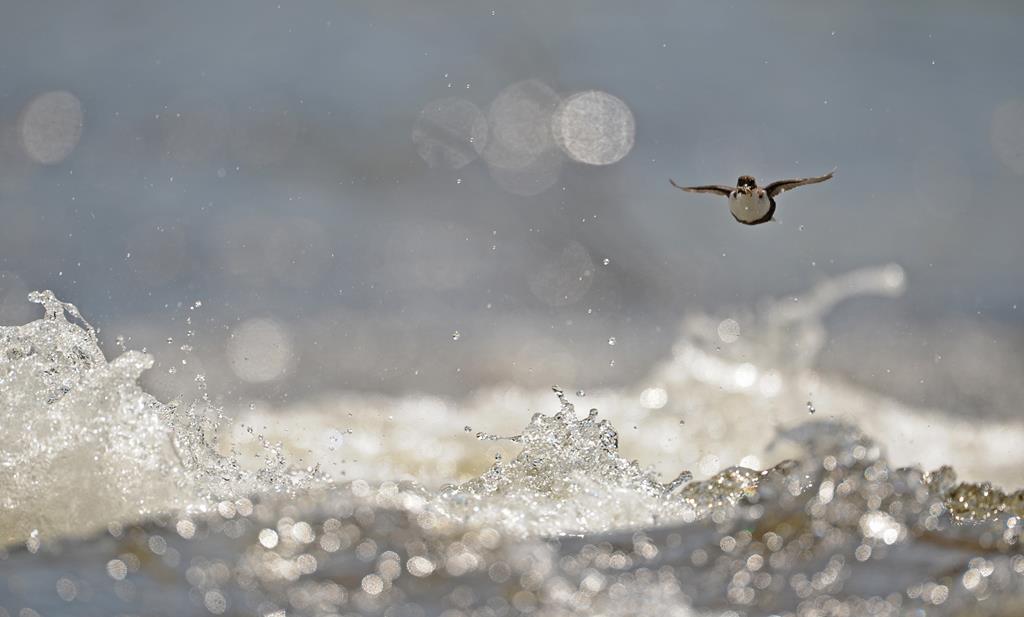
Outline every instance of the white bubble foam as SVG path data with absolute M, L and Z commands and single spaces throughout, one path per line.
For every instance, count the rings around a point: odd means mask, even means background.
M 83 123 L 83 114 L 80 100 L 67 91 L 53 91 L 39 95 L 27 104 L 22 112 L 19 124 L 19 129 L 22 147 L 29 158 L 40 164 L 54 164 L 64 160 L 74 149 L 80 140 Z
M 420 157 L 431 167 L 445 167 L 458 170 L 476 159 L 487 143 L 487 121 L 482 111 L 472 102 L 459 98 L 446 98 L 429 103 L 422 109 L 413 126 L 412 140 Z
M 587 91 L 572 95 L 561 104 L 554 116 L 552 128 L 559 145 L 573 160 L 593 165 L 606 165 L 614 163 L 625 157 L 633 149 L 635 138 L 635 120 L 630 109 L 621 99 L 602 91 Z

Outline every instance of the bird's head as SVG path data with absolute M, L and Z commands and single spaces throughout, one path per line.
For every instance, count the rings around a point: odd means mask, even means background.
M 756 188 L 756 182 L 753 176 L 743 175 L 738 178 L 737 183 L 737 187 L 741 188 L 752 189 Z

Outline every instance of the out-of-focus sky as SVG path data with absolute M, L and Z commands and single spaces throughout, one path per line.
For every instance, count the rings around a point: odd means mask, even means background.
M 899 300 L 866 301 L 836 317 L 852 346 L 873 331 L 878 344 L 899 347 L 915 376 L 931 377 L 959 319 L 984 324 L 1009 357 L 1019 355 L 1024 214 L 1024 88 L 1020 36 L 1024 6 L 1016 2 L 595 2 L 591 1 L 137 2 L 9 2 L 0 25 L 0 322 L 21 323 L 37 315 L 23 298 L 32 289 L 52 288 L 100 327 L 107 347 L 118 333 L 158 356 L 153 388 L 168 396 L 190 389 L 197 369 L 229 400 L 254 394 L 280 400 L 337 388 L 455 393 L 498 381 L 595 387 L 627 381 L 667 351 L 685 310 L 752 304 L 759 298 L 799 292 L 824 277 L 862 266 L 895 262 L 907 268 L 908 295 Z M 667 183 L 730 183 L 745 172 L 767 181 L 837 168 L 835 180 L 783 195 L 776 223 L 750 228 L 733 222 L 722 199 L 678 192 Z M 619 136 L 611 165 L 590 165 L 548 133 L 551 114 L 587 90 L 609 94 L 625 105 L 560 126 L 574 139 L 603 128 Z M 878 336 L 873 323 L 898 336 Z

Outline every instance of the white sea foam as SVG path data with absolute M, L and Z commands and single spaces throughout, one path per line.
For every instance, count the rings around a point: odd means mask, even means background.
M 981 600 L 1009 615 L 1024 603 L 1024 558 L 1019 549 L 1024 490 L 1011 494 L 987 484 L 961 484 L 948 466 L 927 474 L 902 464 L 955 464 L 969 473 L 1019 484 L 1021 428 L 1010 423 L 973 425 L 937 410 L 917 409 L 846 383 L 814 368 L 826 336 L 820 320 L 834 304 L 852 295 L 900 293 L 903 270 L 889 265 L 833 279 L 792 301 L 768 302 L 759 310 L 688 316 L 671 355 L 633 387 L 585 394 L 590 411 L 579 415 L 569 397 L 513 388 L 488 389 L 461 403 L 421 396 L 388 397 L 340 393 L 285 410 L 246 413 L 238 423 L 225 423 L 203 398 L 192 405 L 163 404 L 140 389 L 136 378 L 153 363 L 148 355 L 130 351 L 108 362 L 78 310 L 47 292 L 31 294 L 46 312 L 40 320 L 0 329 L 0 404 L 3 410 L 0 539 L 25 546 L 0 551 L 0 609 L 57 613 L 84 590 L 93 609 L 108 613 L 156 604 L 190 612 L 198 597 L 207 611 L 276 614 L 382 613 L 397 608 L 411 615 L 491 611 L 555 615 L 698 614 L 709 609 L 794 614 L 900 614 L 928 607 L 928 614 L 956 615 Z M 299 472 L 286 461 L 311 460 L 340 483 L 328 483 L 316 467 Z M 71 554 L 56 567 L 38 553 Z M 107 532 L 81 543 L 70 540 L 106 527 Z M 723 348 L 722 325 L 728 318 L 730 339 Z M 708 477 L 692 481 L 691 468 Z M 538 411 L 527 424 L 523 411 Z
M 94 331 L 72 304 L 62 303 L 50 291 L 30 293 L 30 299 L 44 306 L 45 317 L 22 326 L 0 327 L 0 409 L 4 421 L 0 425 L 0 501 L 0 543 L 22 541 L 33 533 L 47 537 L 88 533 L 113 521 L 127 521 L 182 508 L 203 507 L 213 499 L 266 491 L 287 490 L 302 484 L 304 479 L 287 469 L 278 451 L 261 446 L 263 462 L 247 472 L 234 459 L 217 454 L 217 414 L 200 400 L 190 405 L 164 404 L 141 389 L 136 379 L 153 364 L 152 356 L 131 350 L 107 362 Z
M 839 420 L 861 428 L 881 444 L 894 464 L 933 467 L 951 463 L 964 478 L 1014 485 L 1020 482 L 1019 470 L 1024 464 L 1024 424 L 998 419 L 976 422 L 953 402 L 950 409 L 921 408 L 866 389 L 816 368 L 816 357 L 828 338 L 821 320 L 839 301 L 868 294 L 891 296 L 902 293 L 905 277 L 900 267 L 892 265 L 853 272 L 821 283 L 812 291 L 763 305 L 760 311 L 732 308 L 715 315 L 691 314 L 684 318 L 673 352 L 633 386 L 612 390 L 592 390 L 576 403 L 596 408 L 621 432 L 620 452 L 671 479 L 684 468 L 699 471 L 701 459 L 711 453 L 725 466 L 738 464 L 747 456 L 766 462 L 786 457 L 782 448 L 769 449 L 778 430 L 814 419 Z M 549 391 L 506 386 L 481 389 L 466 400 L 454 401 L 419 395 L 396 397 L 339 393 L 301 402 L 283 410 L 239 410 L 243 425 L 260 427 L 269 440 L 282 443 L 287 452 L 322 462 L 324 470 L 336 478 L 409 479 L 430 486 L 467 480 L 481 473 L 495 453 L 511 456 L 517 449 L 509 444 L 476 441 L 460 429 L 467 424 L 479 430 L 510 435 L 522 430 L 525 412 L 559 411 Z M 342 452 L 330 451 L 323 430 L 338 427 L 353 431 Z M 729 344 L 721 339 L 722 323 L 728 323 Z M 245 439 L 245 431 L 234 424 L 234 436 Z M 814 416 L 808 414 L 808 399 L 813 399 Z

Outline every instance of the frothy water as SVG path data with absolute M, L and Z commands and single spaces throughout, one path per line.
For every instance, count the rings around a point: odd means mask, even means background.
M 136 384 L 153 358 L 131 350 L 108 362 L 79 310 L 44 291 L 31 294 L 46 315 L 25 325 L 0 328 L 0 405 L 3 411 L 0 489 L 0 615 L 146 613 L 292 615 L 733 615 L 1017 615 L 1024 611 L 1024 559 L 1018 542 L 1024 513 L 1024 492 L 1005 492 L 987 483 L 960 483 L 947 463 L 963 461 L 968 477 L 1019 485 L 1024 452 L 982 457 L 975 448 L 1021 443 L 1022 430 L 1011 424 L 973 425 L 864 391 L 813 368 L 827 335 L 820 320 L 834 304 L 852 295 L 900 293 L 903 270 L 892 265 L 826 281 L 810 292 L 745 310 L 687 317 L 672 354 L 633 388 L 576 393 L 592 410 L 582 414 L 566 394 L 496 387 L 459 404 L 421 395 L 394 398 L 342 393 L 281 411 L 251 410 L 231 424 L 203 398 L 188 405 L 159 402 Z
M 0 327 L 0 403 L 4 420 L 0 427 L 0 468 L 0 494 L 4 510 L 0 516 L 0 541 L 6 544 L 32 538 L 89 533 L 114 521 L 129 521 L 176 509 L 200 507 L 212 498 L 268 491 L 290 490 L 312 480 L 312 474 L 290 471 L 279 452 L 262 446 L 265 462 L 260 469 L 245 470 L 235 459 L 217 454 L 217 413 L 201 400 L 184 407 L 175 402 L 164 404 L 142 390 L 136 379 L 153 364 L 152 356 L 131 350 L 108 362 L 99 348 L 96 333 L 74 305 L 59 301 L 50 291 L 30 293 L 29 299 L 44 306 L 45 316 L 24 326 Z

